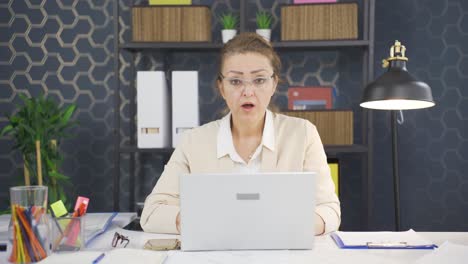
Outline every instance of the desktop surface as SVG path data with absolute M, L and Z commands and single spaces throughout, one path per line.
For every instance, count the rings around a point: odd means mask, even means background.
M 435 251 L 432 250 L 383 250 L 371 249 L 367 250 L 363 249 L 357 250 L 339 249 L 329 235 L 325 235 L 316 237 L 313 250 L 268 250 L 234 251 L 211 251 L 195 252 L 173 251 L 166 252 L 167 257 L 163 264 L 177 264 L 188 263 L 192 264 L 221 263 L 266 263 L 270 264 L 277 263 L 323 263 L 327 264 L 348 263 L 370 264 L 381 263 L 413 263 L 420 258 Z M 96 240 L 91 247 L 86 249 L 86 251 L 94 251 L 99 255 L 102 251 L 112 250 L 110 243 L 115 232 L 118 232 L 128 237 L 130 242 L 127 248 L 141 250 L 144 244 L 148 239 L 161 238 L 176 238 L 180 237 L 176 235 L 160 234 L 156 234 L 125 230 L 123 229 L 134 217 L 131 215 L 123 215 L 116 218 L 113 222 L 113 226 L 104 234 Z M 417 232 L 422 236 L 427 239 L 440 246 L 446 241 L 462 245 L 468 246 L 468 232 Z M 9 252 L 0 252 L 0 263 L 7 263 Z M 70 255 L 67 259 L 67 264 L 82 263 L 82 261 Z M 0 224 L 6 224 L 7 216 L 3 219 L 0 218 Z M 0 232 L 7 232 L 6 228 L 0 228 Z M 128 254 L 134 254 L 140 251 L 133 251 Z M 6 237 L 0 237 L 0 240 L 7 239 Z

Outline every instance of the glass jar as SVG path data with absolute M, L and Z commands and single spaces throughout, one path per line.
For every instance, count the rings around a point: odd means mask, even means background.
M 50 238 L 49 221 L 47 213 L 48 186 L 19 186 L 10 188 L 11 218 L 9 229 L 9 235 L 12 246 L 11 254 L 8 260 L 13 263 L 26 263 L 37 262 L 47 257 L 50 253 Z

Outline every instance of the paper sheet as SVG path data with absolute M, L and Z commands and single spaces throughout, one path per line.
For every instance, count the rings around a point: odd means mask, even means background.
M 69 264 L 73 264 L 92 263 L 92 261 L 98 257 L 102 252 L 92 251 L 77 251 L 79 252 L 67 253 L 53 254 L 49 256 L 43 260 L 37 263 L 42 264 L 62 264 L 64 263 Z
M 167 255 L 167 252 L 145 250 L 129 249 L 122 248 L 104 252 L 105 256 L 98 264 L 127 264 L 134 263 L 157 264 L 163 263 Z M 103 253 L 99 251 L 78 251 L 80 252 L 66 253 L 54 254 L 39 262 L 39 264 L 75 264 L 91 263 Z
M 219 263 L 228 264 L 248 264 L 252 263 L 259 264 L 294 264 L 313 263 L 332 264 L 355 263 L 368 263 L 391 264 L 397 264 L 398 262 L 393 261 L 384 256 L 377 256 L 370 254 L 363 254 L 361 250 L 351 251 L 341 251 L 337 255 L 335 250 L 326 250 L 326 253 L 322 250 L 267 250 L 255 251 L 222 251 L 194 252 L 172 251 L 169 254 L 170 256 L 164 264 L 188 263 L 193 264 Z
M 468 255 L 468 246 L 460 245 L 448 242 L 445 242 L 437 249 L 428 254 L 425 255 L 416 261 L 415 264 L 457 264 L 463 264 L 467 263 Z

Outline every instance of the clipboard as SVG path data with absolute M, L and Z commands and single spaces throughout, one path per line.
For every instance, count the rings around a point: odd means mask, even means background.
M 333 233 L 330 235 L 339 248 L 346 249 L 412 249 L 431 250 L 437 248 L 437 245 L 429 242 L 422 238 L 413 230 L 409 230 L 404 232 L 342 232 L 338 231 Z M 355 236 L 363 237 L 360 239 L 355 239 Z M 365 241 L 366 239 L 371 241 Z

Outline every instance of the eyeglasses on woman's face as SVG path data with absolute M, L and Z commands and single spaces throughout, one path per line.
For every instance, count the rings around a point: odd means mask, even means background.
M 246 87 L 249 85 L 254 88 L 260 90 L 268 86 L 269 85 L 271 80 L 274 76 L 274 73 L 270 76 L 258 76 L 252 79 L 247 79 L 235 77 L 226 77 L 224 76 L 220 73 L 219 75 L 220 79 L 224 81 L 225 86 L 228 88 L 235 90 L 240 90 Z

